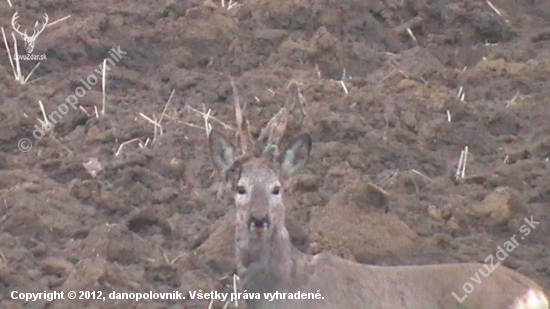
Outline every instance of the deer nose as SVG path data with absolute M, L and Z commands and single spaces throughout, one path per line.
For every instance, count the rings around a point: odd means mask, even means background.
M 250 215 L 248 222 L 249 227 L 251 230 L 254 229 L 267 229 L 270 225 L 270 220 L 268 216 L 269 215 L 260 216 Z

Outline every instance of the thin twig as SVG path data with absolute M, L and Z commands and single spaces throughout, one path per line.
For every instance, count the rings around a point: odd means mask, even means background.
M 163 129 L 159 121 L 156 120 L 156 116 L 154 114 L 152 119 L 141 112 L 140 111 L 139 115 L 146 120 L 154 125 L 154 133 L 153 144 L 156 140 L 158 130 L 157 132 L 157 128 L 161 129 L 160 130 L 160 134 L 162 137 L 163 133 Z
M 103 117 L 105 114 L 105 109 L 106 97 L 105 93 L 106 73 L 106 59 L 105 58 L 103 62 L 103 66 L 102 85 L 102 97 L 103 95 L 102 102 L 102 109 L 101 113 Z
M 5 265 L 7 266 L 8 264 L 7 258 L 5 256 L 2 250 L 0 248 L 0 256 Z
M 210 116 L 211 109 L 208 109 L 208 110 L 204 117 L 204 122 L 205 128 L 207 139 L 209 138 L 212 128 L 208 121 L 208 120 Z
M 52 22 L 47 24 L 47 27 L 52 26 L 55 24 L 56 24 L 65 20 L 71 17 L 71 15 L 68 15 L 64 17 Z
M 233 274 L 233 286 L 235 298 L 235 307 L 238 307 L 238 301 L 236 296 L 237 294 L 237 283 L 240 279 L 238 275 L 237 274 Z
M 5 45 L 7 53 L 8 53 L 10 63 L 14 74 L 14 78 L 17 80 L 18 78 L 15 67 L 13 61 L 12 56 L 5 33 L 4 29 L 2 26 L 1 29 Z
M 33 68 L 31 71 L 24 80 L 23 83 L 24 84 L 25 84 L 35 70 L 39 66 L 41 62 L 38 62 Z
M 90 116 L 90 115 L 83 107 L 79 105 L 79 109 L 83 111 L 89 118 Z
M 191 123 L 186 122 L 182 124 L 189 126 L 190 127 L 197 128 L 203 130 L 205 130 L 205 128 L 201 126 L 196 125 Z
M 486 2 L 497 15 L 502 16 L 502 12 L 501 14 L 500 10 L 497 9 L 496 6 L 495 6 L 488 0 L 486 0 Z
M 165 114 L 169 104 L 170 103 L 173 96 L 175 92 L 175 89 L 173 89 L 168 100 L 166 104 L 159 120 L 158 122 L 159 126 Z
M 412 30 L 410 29 L 412 28 L 407 28 L 406 31 L 408 34 L 412 39 L 415 43 L 418 43 L 417 39 Z
M 14 48 L 15 60 L 17 72 L 17 78 L 16 78 L 20 83 L 24 83 L 24 81 L 21 72 L 19 57 L 17 45 L 17 41 L 14 33 L 12 31 L 12 37 L 14 41 Z
M 148 121 L 155 125 L 155 126 L 158 125 L 155 121 L 141 112 L 138 114 Z
M 45 110 L 45 109 L 41 100 L 38 101 L 38 102 L 44 118 L 44 121 L 47 125 L 52 126 L 53 126 L 47 117 Z
M 223 126 L 225 130 L 235 131 L 235 129 L 218 119 L 212 116 L 208 116 L 208 118 L 213 120 Z M 202 116 L 203 118 L 206 114 L 205 113 L 191 107 L 192 106 L 187 105 L 186 104 L 185 109 L 189 109 L 189 110 Z
M 468 152 L 468 146 L 465 146 L 464 153 L 464 160 L 463 160 L 461 176 L 463 179 L 465 176 L 465 172 L 467 160 Z
M 416 170 L 415 169 L 411 169 L 411 173 L 412 172 L 416 174 L 419 175 L 424 178 L 430 181 L 432 181 L 432 179 L 431 178 Z
M 341 80 L 339 81 L 345 93 L 345 96 L 349 95 L 347 94 L 349 93 L 347 88 L 343 80 Z
M 461 174 L 461 170 L 464 158 L 464 150 L 462 150 L 460 154 L 457 170 L 455 174 L 455 178 L 458 179 L 459 179 Z
M 226 309 L 229 305 L 230 304 L 230 300 L 227 300 L 225 304 L 222 309 Z
M 133 139 L 132 139 L 122 143 L 121 144 L 118 149 L 116 153 L 115 152 L 115 157 L 119 155 L 123 147 L 128 144 L 136 141 L 139 141 L 141 145 L 141 140 L 139 138 L 135 138 Z

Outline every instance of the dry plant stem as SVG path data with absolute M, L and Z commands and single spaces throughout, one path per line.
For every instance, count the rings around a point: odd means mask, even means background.
M 398 68 L 397 65 L 390 62 L 389 63 L 390 67 L 391 66 L 398 72 L 403 76 L 408 79 L 411 79 L 409 75 L 404 71 Z
M 186 253 L 182 253 L 178 255 L 175 258 L 170 261 L 170 265 L 173 265 L 176 261 L 182 257 L 187 255 Z
M 349 95 L 347 94 L 349 93 L 347 88 L 343 80 L 341 80 L 339 81 L 345 93 L 345 96 Z
M 227 10 L 229 10 L 235 6 L 239 5 L 238 4 L 237 2 L 233 3 L 232 4 L 232 0 L 230 0 L 230 2 L 228 6 Z
M 215 121 L 224 127 L 224 129 L 232 131 L 235 131 L 235 129 L 218 119 L 212 116 L 207 117 Z M 186 105 L 185 108 L 193 112 L 202 116 L 203 118 L 205 115 L 205 113 L 193 108 L 188 105 Z
M 12 6 L 12 4 L 10 0 L 7 0 L 8 3 L 11 8 Z
M 182 124 L 184 124 L 184 125 L 195 128 L 203 130 L 205 130 L 205 128 L 191 123 L 186 123 L 188 122 Z M 208 134 L 209 136 L 209 133 Z
M 222 309 L 226 309 L 229 305 L 230 304 L 230 300 L 226 301 L 226 302 Z
M 15 67 L 13 61 L 12 56 L 5 33 L 3 26 L 1 29 L 5 45 L 7 53 L 8 53 L 10 63 L 14 74 L 14 78 L 17 80 L 18 78 Z
M 403 76 L 408 79 L 416 81 L 420 81 L 425 84 L 427 85 L 428 84 L 427 80 L 426 80 L 422 77 L 417 78 L 412 76 L 403 70 L 399 68 L 397 63 L 396 63 L 388 62 L 388 64 Z M 395 60 L 391 60 L 393 61 L 395 62 Z
M 463 163 L 464 157 L 464 151 L 462 150 L 460 154 L 460 156 L 457 169 L 455 176 L 456 179 L 459 179 L 461 174 L 461 168 Z
M 457 98 L 460 99 L 461 96 L 463 92 L 463 86 L 460 86 L 458 90 Z
M 468 146 L 465 146 L 464 150 L 461 151 L 459 162 L 456 173 L 456 179 L 463 178 L 465 177 L 465 171 L 467 158 L 468 150 Z
M 39 66 L 41 62 L 38 62 L 33 68 L 31 71 L 24 80 L 23 83 L 24 84 L 26 84 L 28 80 L 32 74 L 35 70 Z
M 139 138 L 136 138 L 132 139 L 122 143 L 121 144 L 118 149 L 116 153 L 115 152 L 115 157 L 119 155 L 123 147 L 128 144 L 133 142 L 138 141 L 141 143 L 140 139 Z
M 320 71 L 319 68 L 318 64 L 316 64 L 315 68 L 317 75 L 317 76 L 320 80 L 321 76 L 322 76 Z
M 55 24 L 56 24 L 65 20 L 71 17 L 71 15 L 68 15 L 64 17 L 52 22 L 47 24 L 47 27 L 52 26 Z
M 467 160 L 468 152 L 468 146 L 465 146 L 464 153 L 464 157 L 462 167 L 461 177 L 464 178 L 465 176 L 465 172 Z
M 410 31 L 412 34 L 412 30 L 409 29 L 417 27 L 423 22 L 423 18 L 419 16 L 417 16 L 413 18 L 394 28 L 391 30 L 396 34 L 401 34 Z M 411 35 L 410 32 L 409 35 Z
M 83 111 L 89 118 L 90 116 L 90 115 L 83 107 L 79 105 L 79 109 Z
M 433 180 L 429 177 L 418 171 L 414 169 L 412 169 L 411 172 L 412 172 L 428 180 L 428 181 L 432 181 Z
M 156 126 L 158 126 L 158 123 L 157 123 L 152 119 L 141 112 L 140 111 L 139 115 L 146 120 L 150 122 Z
M 233 283 L 234 295 L 237 295 L 237 283 L 240 279 L 238 275 L 237 274 L 233 274 Z M 235 299 L 235 307 L 238 307 L 238 301 L 236 296 Z
M 209 108 L 205 116 L 204 117 L 204 122 L 207 139 L 209 138 L 212 128 L 208 121 L 208 120 L 210 117 L 211 108 L 210 110 Z
M 0 248 L 0 256 L 2 260 L 7 267 L 8 263 L 8 262 L 2 250 Z
M 378 83 L 379 84 L 381 83 L 395 73 L 397 71 L 395 68 L 391 70 L 390 73 L 389 73 L 381 79 Z
M 106 98 L 105 94 L 106 72 L 106 59 L 104 59 L 103 63 L 103 67 L 102 84 L 102 108 L 101 113 L 103 117 L 105 114 L 105 104 Z
M 416 37 L 411 29 L 412 28 L 407 28 L 406 30 L 408 34 L 412 39 L 415 43 L 418 43 L 418 41 Z
M 497 9 L 496 6 L 495 6 L 488 0 L 486 0 L 486 2 L 497 15 L 502 16 L 502 12 L 501 14 L 500 10 Z
M 39 105 L 44 118 L 44 123 L 50 126 L 53 126 L 49 120 L 48 119 L 46 115 L 45 109 L 41 100 L 39 100 Z
M 171 101 L 175 92 L 175 89 L 172 89 L 170 96 L 166 104 L 159 120 L 158 122 L 159 126 L 161 122 Z
M 12 31 L 12 37 L 14 41 L 14 48 L 15 60 L 17 72 L 17 78 L 16 78 L 20 83 L 24 83 L 23 77 L 22 77 L 19 59 L 17 44 L 17 41 L 14 33 Z

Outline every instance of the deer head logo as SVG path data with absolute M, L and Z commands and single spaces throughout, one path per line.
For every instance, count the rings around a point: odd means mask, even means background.
M 34 30 L 33 35 L 29 36 L 26 34 L 27 30 L 24 31 L 26 32 L 20 32 L 19 29 L 20 26 L 16 23 L 16 19 L 19 18 L 18 12 L 17 10 L 12 19 L 12 25 L 15 31 L 20 34 L 22 38 L 25 42 L 25 46 L 27 53 L 31 54 L 33 50 L 35 45 L 35 41 L 39 34 L 44 30 L 47 25 L 49 18 L 47 14 L 44 15 L 45 19 L 45 21 L 42 26 L 43 27 L 39 30 Z

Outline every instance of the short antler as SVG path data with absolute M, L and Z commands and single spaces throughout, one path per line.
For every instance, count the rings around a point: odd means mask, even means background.
M 237 89 L 233 79 L 231 79 L 231 84 L 234 96 L 235 112 L 237 128 L 237 138 L 239 142 L 241 150 L 241 154 L 237 159 L 243 158 L 250 155 L 251 150 L 248 146 L 252 147 L 252 139 L 250 136 L 250 132 L 248 122 L 245 118 L 243 114 L 244 109 L 245 108 L 241 107 Z M 243 127 L 246 122 L 246 129 Z

